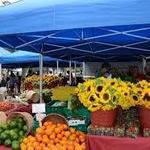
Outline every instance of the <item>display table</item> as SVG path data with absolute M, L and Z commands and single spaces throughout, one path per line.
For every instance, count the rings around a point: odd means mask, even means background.
M 125 138 L 117 137 L 101 136 L 97 136 L 87 135 L 87 150 L 150 150 L 150 138 L 138 137 L 134 139 L 132 138 Z
M 0 150 L 11 150 L 11 148 L 7 148 L 3 146 L 0 146 Z

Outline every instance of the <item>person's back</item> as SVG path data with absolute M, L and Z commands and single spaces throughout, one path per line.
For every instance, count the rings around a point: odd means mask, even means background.
M 3 77 L 0 83 L 0 87 L 6 87 L 7 83 L 7 82 Z

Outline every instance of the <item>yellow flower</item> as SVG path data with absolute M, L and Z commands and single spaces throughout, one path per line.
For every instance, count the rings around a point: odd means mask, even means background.
M 105 104 L 109 103 L 110 99 L 111 101 L 111 96 L 109 92 L 107 91 L 102 91 L 100 94 L 100 102 Z

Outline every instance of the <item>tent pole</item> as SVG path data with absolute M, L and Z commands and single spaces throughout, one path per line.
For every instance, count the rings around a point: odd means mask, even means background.
M 83 79 L 85 75 L 85 63 L 84 61 L 82 65 L 83 69 Z
M 59 60 L 57 60 L 57 76 L 59 72 Z
M 0 82 L 2 79 L 2 64 L 0 64 Z
M 75 86 L 77 82 L 76 73 L 76 68 L 77 70 L 76 65 L 76 61 L 74 61 L 74 65 L 75 75 Z
M 143 57 L 143 74 L 145 74 L 146 61 L 145 57 L 144 59 Z
M 71 73 L 72 75 L 71 67 L 72 63 L 71 65 L 71 59 L 69 62 L 69 84 L 71 85 L 72 80 Z
M 43 45 L 41 51 L 40 55 L 40 59 L 39 63 L 40 67 L 40 102 L 41 104 L 43 102 L 42 91 L 43 86 L 42 88 L 43 82 L 43 54 L 42 53 L 43 49 Z

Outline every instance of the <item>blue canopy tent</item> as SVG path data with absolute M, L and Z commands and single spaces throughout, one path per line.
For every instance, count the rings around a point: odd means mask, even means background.
M 58 0 L 54 1 L 50 0 L 45 1 L 41 0 L 35 1 L 37 0 L 22 0 L 20 2 L 0 8 L 0 45 L 12 49 L 19 49 L 37 52 L 41 52 L 45 55 L 49 55 L 54 57 L 66 59 L 70 59 L 85 61 L 102 60 L 100 61 L 108 60 L 112 61 L 125 60 L 141 59 L 141 56 L 149 56 L 150 54 L 149 42 L 150 36 L 150 19 L 149 17 L 150 11 L 149 7 L 150 1 L 144 0 L 124 0 L 120 1 L 116 0 L 89 0 L 85 1 L 75 0 L 66 1 L 62 0 Z
M 149 18 L 150 11 L 149 7 L 150 5 L 150 1 L 146 0 L 120 0 L 122 1 L 114 0 L 88 0 L 84 1 L 76 0 L 71 0 L 67 1 L 63 0 L 47 0 L 45 1 L 41 0 L 35 1 L 37 0 L 21 0 L 20 2 L 0 8 L 0 46 L 9 48 L 10 49 L 18 49 L 37 52 L 46 55 L 59 58 L 86 61 L 92 61 L 99 60 L 103 61 L 107 60 L 112 61 L 124 60 L 125 61 L 141 59 L 143 57 L 150 56 L 150 16 Z M 42 64 L 42 54 L 41 56 L 41 66 Z
M 28 67 L 38 67 L 39 65 L 39 61 L 40 55 L 37 53 L 22 51 L 17 51 L 13 52 L 13 53 L 6 50 L 2 48 L 0 48 L 0 64 L 2 64 L 2 67 L 5 68 L 18 68 L 23 67 L 21 68 Z M 60 67 L 64 67 L 68 66 L 68 61 L 66 61 L 50 57 L 46 56 L 44 56 L 43 61 L 43 65 L 46 67 L 56 67 L 57 65 L 57 61 L 61 62 L 59 64 Z

